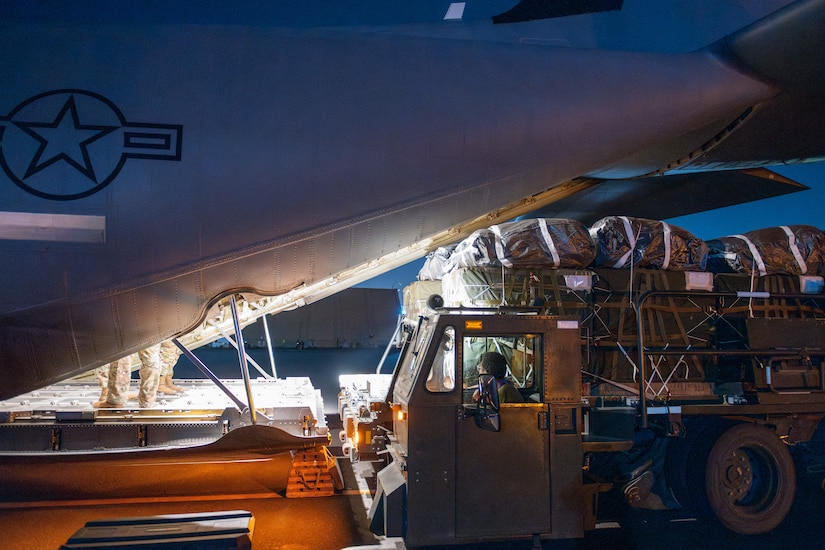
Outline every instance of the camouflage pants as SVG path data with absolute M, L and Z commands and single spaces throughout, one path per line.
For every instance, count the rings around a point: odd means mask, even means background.
M 170 339 L 161 343 L 160 351 L 161 365 L 160 377 L 172 376 L 174 368 L 182 352 L 177 347 Z
M 128 356 L 98 368 L 97 373 L 98 381 L 101 387 L 107 389 L 107 395 L 106 402 L 112 405 L 119 406 L 124 406 L 128 398 L 128 394 L 130 383 L 132 356 Z
M 144 408 L 153 406 L 155 402 L 161 371 L 161 359 L 160 355 L 161 343 L 142 350 L 138 353 L 141 363 L 139 374 L 140 376 L 140 386 L 138 396 L 138 403 L 139 407 Z

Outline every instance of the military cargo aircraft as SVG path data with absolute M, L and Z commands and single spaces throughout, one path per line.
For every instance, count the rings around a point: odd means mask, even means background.
M 235 293 L 275 297 L 278 310 L 309 303 L 415 259 L 482 226 L 539 210 L 545 215 L 591 221 L 609 213 L 665 218 L 805 189 L 766 170 L 773 165 L 819 160 L 825 156 L 825 0 L 695 1 L 669 5 L 643 0 L 522 0 L 305 2 L 75 2 L 23 0 L 4 4 L 0 21 L 0 254 L 0 398 L 10 397 L 86 371 L 199 326 L 219 299 Z

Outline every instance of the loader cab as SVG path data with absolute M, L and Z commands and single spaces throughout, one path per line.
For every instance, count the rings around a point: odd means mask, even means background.
M 581 409 L 579 321 L 533 315 L 449 313 L 421 319 L 410 333 L 398 362 L 391 391 L 393 409 L 394 463 L 387 467 L 392 470 L 392 491 L 405 490 L 403 504 L 394 505 L 384 486 L 386 525 L 396 525 L 404 533 L 384 533 L 391 536 L 404 536 L 409 545 L 463 544 L 477 541 L 543 534 L 555 538 L 582 537 L 581 466 Z M 503 402 L 494 410 L 482 411 L 473 394 L 478 387 L 478 366 L 481 355 L 494 350 L 506 358 L 508 381 L 522 398 L 519 402 Z M 489 414 L 496 416 L 495 423 L 478 417 Z M 401 475 L 404 479 L 403 488 L 398 486 Z

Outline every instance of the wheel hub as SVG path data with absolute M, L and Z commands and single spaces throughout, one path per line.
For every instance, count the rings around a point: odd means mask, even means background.
M 722 483 L 724 488 L 724 493 L 729 501 L 736 503 L 740 501 L 747 495 L 751 488 L 753 483 L 753 470 L 749 456 L 743 449 L 737 449 L 728 455 L 723 465 L 724 475 L 722 479 Z

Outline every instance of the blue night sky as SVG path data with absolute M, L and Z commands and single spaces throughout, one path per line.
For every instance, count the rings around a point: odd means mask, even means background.
M 817 163 L 770 167 L 774 171 L 811 189 L 782 196 L 670 219 L 666 220 L 688 231 L 697 237 L 707 240 L 773 226 L 803 224 L 825 229 L 825 162 Z M 390 288 L 401 289 L 416 280 L 417 274 L 423 263 L 423 258 L 358 285 L 362 288 Z M 621 211 L 613 215 L 623 215 Z

